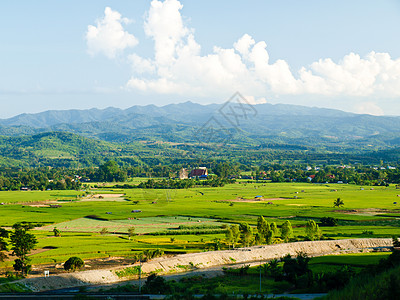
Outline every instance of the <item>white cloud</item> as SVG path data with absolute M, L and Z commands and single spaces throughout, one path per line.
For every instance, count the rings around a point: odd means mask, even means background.
M 128 59 L 134 67 L 134 72 L 141 74 L 144 73 L 151 73 L 155 71 L 155 67 L 153 63 L 148 59 L 143 58 L 139 56 L 136 54 L 132 54 L 128 56 Z
M 133 72 L 131 79 L 127 83 L 127 87 L 133 89 L 151 93 L 170 94 L 203 97 L 226 97 L 235 91 L 239 91 L 254 98 L 289 95 L 340 97 L 357 97 L 365 100 L 379 97 L 394 98 L 400 96 L 400 59 L 392 59 L 389 54 L 372 52 L 363 57 L 352 52 L 336 63 L 330 58 L 321 59 L 301 68 L 297 71 L 293 71 L 285 60 L 279 59 L 271 63 L 266 42 L 262 41 L 256 42 L 249 34 L 245 34 L 234 43 L 231 48 L 214 47 L 210 54 L 201 54 L 201 46 L 196 42 L 193 29 L 188 27 L 181 16 L 182 4 L 176 0 L 168 0 L 162 1 L 152 0 L 144 25 L 144 33 L 154 41 L 154 55 L 144 58 L 134 53 L 128 56 Z M 113 58 L 116 52 L 137 43 L 136 39 L 124 30 L 122 25 L 124 22 L 119 13 L 106 8 L 106 17 L 97 23 L 97 27 L 88 26 L 88 42 L 89 52 L 102 52 Z M 381 114 L 382 110 L 372 102 L 366 102 L 357 108 L 360 112 Z M 119 39 L 109 32 L 118 32 Z M 89 45 L 89 39 L 94 43 Z
M 89 54 L 93 55 L 101 53 L 110 58 L 115 58 L 118 52 L 120 52 L 129 47 L 133 47 L 138 44 L 138 40 L 131 34 L 125 31 L 122 25 L 130 22 L 127 18 L 122 18 L 120 13 L 114 11 L 109 7 L 105 7 L 105 17 L 96 21 L 96 26 L 90 25 L 89 24 L 86 36 L 87 45 Z
M 355 106 L 355 110 L 357 113 L 364 114 L 368 114 L 377 116 L 381 116 L 385 114 L 384 113 L 382 109 L 377 105 L 373 102 L 369 101 L 365 102 L 364 102 Z
M 244 96 L 244 97 L 247 103 L 254 105 L 259 104 L 263 104 L 267 103 L 267 101 L 264 97 L 258 98 L 253 97 L 255 96 L 249 96 L 248 95 Z

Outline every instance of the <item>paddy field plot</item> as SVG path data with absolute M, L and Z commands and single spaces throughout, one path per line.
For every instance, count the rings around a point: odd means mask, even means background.
M 85 217 L 52 225 L 37 228 L 41 231 L 51 231 L 55 227 L 63 232 L 99 232 L 105 227 L 109 233 L 127 233 L 129 228 L 133 226 L 136 234 L 144 234 L 179 229 L 179 226 L 198 227 L 202 227 L 213 226 L 218 227 L 224 224 L 212 219 L 187 217 L 181 216 L 171 217 L 173 216 L 163 216 L 159 217 L 132 218 L 121 220 L 99 220 Z M 171 235 L 175 233 L 171 231 Z
M 111 184 L 84 191 L 31 191 L 0 192 L 0 221 L 0 226 L 9 227 L 17 222 L 28 221 L 45 225 L 32 231 L 39 239 L 38 249 L 51 246 L 44 252 L 32 254 L 32 258 L 35 263 L 49 263 L 54 259 L 60 262 L 72 253 L 85 258 L 107 257 L 116 255 L 127 257 L 131 253 L 145 249 L 160 248 L 164 250 L 188 252 L 208 250 L 218 237 L 224 250 L 227 246 L 224 233 L 195 233 L 188 235 L 177 235 L 179 225 L 192 226 L 205 225 L 210 227 L 248 222 L 256 232 L 257 217 L 262 215 L 270 222 L 276 222 L 279 227 L 285 220 L 289 220 L 293 226 L 294 236 L 300 240 L 304 239 L 304 226 L 310 218 L 318 223 L 322 217 L 333 217 L 338 219 L 339 226 L 331 227 L 320 227 L 324 237 L 334 239 L 380 237 L 389 237 L 400 234 L 400 204 L 399 190 L 393 185 L 386 187 L 374 187 L 345 184 L 276 183 L 239 181 L 222 187 L 198 187 L 187 189 L 129 189 L 113 188 Z M 138 236 L 128 241 L 127 229 L 133 226 Z M 344 202 L 344 207 L 333 208 L 333 201 L 340 197 Z M 52 231 L 55 226 L 62 232 L 62 237 L 54 238 Z M 157 236 L 151 234 L 168 231 L 167 235 Z M 98 234 L 105 227 L 109 233 L 105 235 Z M 95 220 L 86 216 L 98 216 Z M 53 202 L 57 207 L 50 207 Z

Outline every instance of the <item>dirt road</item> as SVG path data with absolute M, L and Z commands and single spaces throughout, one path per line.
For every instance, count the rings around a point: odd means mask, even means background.
M 287 254 L 296 255 L 297 252 L 301 251 L 306 253 L 310 256 L 319 256 L 331 254 L 336 254 L 377 251 L 389 251 L 392 244 L 392 239 L 349 239 L 345 240 L 313 241 L 291 243 L 250 247 L 246 248 L 239 248 L 232 250 L 214 251 L 177 255 L 173 257 L 162 258 L 157 258 L 142 264 L 142 272 L 146 274 L 153 272 L 162 275 L 185 276 L 201 273 L 207 276 L 215 276 L 221 274 L 222 267 L 232 265 L 264 262 L 276 258 L 280 258 Z M 18 281 L 18 284 L 22 284 L 31 290 L 37 292 L 83 286 L 117 284 L 133 278 L 121 278 L 116 275 L 115 271 L 121 270 L 129 266 L 119 268 L 83 271 L 50 276 L 46 278 L 42 277 L 28 278 Z M 186 273 L 181 275 L 177 273 Z

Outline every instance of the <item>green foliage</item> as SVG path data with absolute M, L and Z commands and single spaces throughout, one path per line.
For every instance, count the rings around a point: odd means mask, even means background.
M 134 235 L 135 237 L 135 227 L 132 226 L 128 228 L 128 233 L 129 241 Z
M 253 235 L 253 231 L 250 225 L 249 224 L 244 222 L 239 225 L 240 232 L 241 236 L 241 240 L 243 244 L 243 245 L 248 247 L 250 245 Z
M 61 237 L 61 231 L 55 227 L 54 226 L 53 233 L 55 237 Z
M 320 222 L 321 226 L 337 226 L 338 224 L 338 219 L 331 217 L 324 217 L 320 219 Z
M 228 239 L 228 243 L 232 243 L 233 248 L 235 248 L 236 243 L 238 243 L 240 236 L 240 229 L 239 225 L 235 224 L 231 225 L 230 225 L 227 230 L 227 237 L 231 238 L 230 239 L 230 242 Z
M 260 242 L 261 244 L 264 240 L 265 242 L 265 237 L 267 236 L 267 232 L 270 230 L 268 222 L 265 220 L 263 216 L 259 216 L 257 220 L 257 230 L 259 234 L 260 238 Z
M 67 271 L 75 271 L 84 267 L 85 263 L 84 262 L 81 258 L 77 257 L 70 257 L 64 264 L 64 269 Z
M 286 255 L 282 260 L 283 260 L 283 271 L 285 279 L 293 283 L 297 286 L 298 286 L 299 282 L 299 278 L 304 275 L 307 275 L 312 274 L 311 273 L 308 266 L 310 259 L 305 252 L 299 252 L 296 258 L 292 258 L 290 255 Z M 306 286 L 310 286 L 308 285 L 312 282 L 308 282 Z
M 117 162 L 111 160 L 100 166 L 97 172 L 96 171 L 93 177 L 93 180 L 97 182 L 113 182 L 117 181 L 122 182 L 126 181 L 127 177 L 127 175 L 126 171 L 122 170 L 119 166 Z
M 104 235 L 109 233 L 108 229 L 105 227 L 103 227 L 100 232 L 101 235 Z
M 0 227 L 0 262 L 4 261 L 5 258 L 7 258 L 7 256 L 5 253 L 8 249 L 8 244 L 6 240 L 9 236 L 9 232 L 5 229 Z
M 28 263 L 29 263 L 30 259 L 29 260 L 28 255 L 38 242 L 34 234 L 28 233 L 28 229 L 32 229 L 32 225 L 28 223 L 17 223 L 12 226 L 14 230 L 11 234 L 10 239 L 12 247 L 12 254 L 17 257 L 14 264 L 14 269 L 17 271 L 21 271 L 22 275 L 26 274 L 30 271 L 31 267 Z
M 314 220 L 309 220 L 306 225 L 305 231 L 306 237 L 308 240 L 312 241 L 320 239 L 321 235 L 321 231 L 319 228 L 319 227 Z
M 400 247 L 400 242 L 398 237 L 397 236 L 393 236 L 392 239 L 393 248 L 394 247 Z
M 231 228 L 230 227 L 226 230 L 225 234 L 226 240 L 228 244 L 229 249 L 233 243 L 233 232 Z
M 140 271 L 140 266 L 133 266 L 135 267 L 131 267 L 125 268 L 119 271 L 115 271 L 115 273 L 119 278 L 128 277 L 139 275 Z
M 282 224 L 281 231 L 281 235 L 282 239 L 286 242 L 293 236 L 293 231 L 292 226 L 289 220 L 287 220 Z
M 270 227 L 271 232 L 272 230 L 272 234 L 274 237 L 279 235 L 279 231 L 276 223 L 275 222 L 271 222 Z
M 336 198 L 338 199 L 334 200 L 334 204 L 333 205 L 334 207 L 338 207 L 338 208 L 342 206 L 344 206 L 344 204 L 343 200 L 340 199 L 342 198 Z
M 393 299 L 400 299 L 400 266 L 397 265 L 393 268 L 389 269 L 377 274 L 373 274 L 365 272 L 358 276 L 356 276 L 349 280 L 345 286 L 341 289 L 332 291 L 324 298 L 328 300 L 350 299 L 359 300 L 370 300 Z
M 143 253 L 146 260 L 149 260 L 154 258 L 163 256 L 164 255 L 164 251 L 160 249 L 148 249 L 143 252 Z
M 144 293 L 153 294 L 167 294 L 171 293 L 171 287 L 163 277 L 158 276 L 155 274 L 150 274 L 152 275 L 148 276 L 142 290 Z

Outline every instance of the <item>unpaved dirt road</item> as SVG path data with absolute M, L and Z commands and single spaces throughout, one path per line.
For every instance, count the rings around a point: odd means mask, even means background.
M 377 251 L 390 251 L 392 244 L 392 239 L 348 239 L 346 240 L 310 241 L 250 247 L 246 248 L 238 248 L 233 250 L 215 251 L 177 255 L 172 257 L 165 257 L 157 258 L 142 264 L 142 271 L 145 275 L 153 272 L 171 278 L 177 279 L 181 276 L 192 276 L 196 274 L 203 274 L 206 276 L 215 276 L 220 275 L 224 266 L 243 264 L 256 264 L 285 256 L 286 254 L 295 255 L 301 251 L 311 256 L 318 256 L 332 254 L 336 254 Z M 115 284 L 126 282 L 134 278 L 118 277 L 115 272 L 119 270 L 138 265 L 136 264 L 119 268 L 96 270 L 83 271 L 72 273 L 68 273 L 46 277 L 41 277 L 27 278 L 16 282 L 25 286 L 34 292 L 38 292 L 84 286 L 95 286 Z

